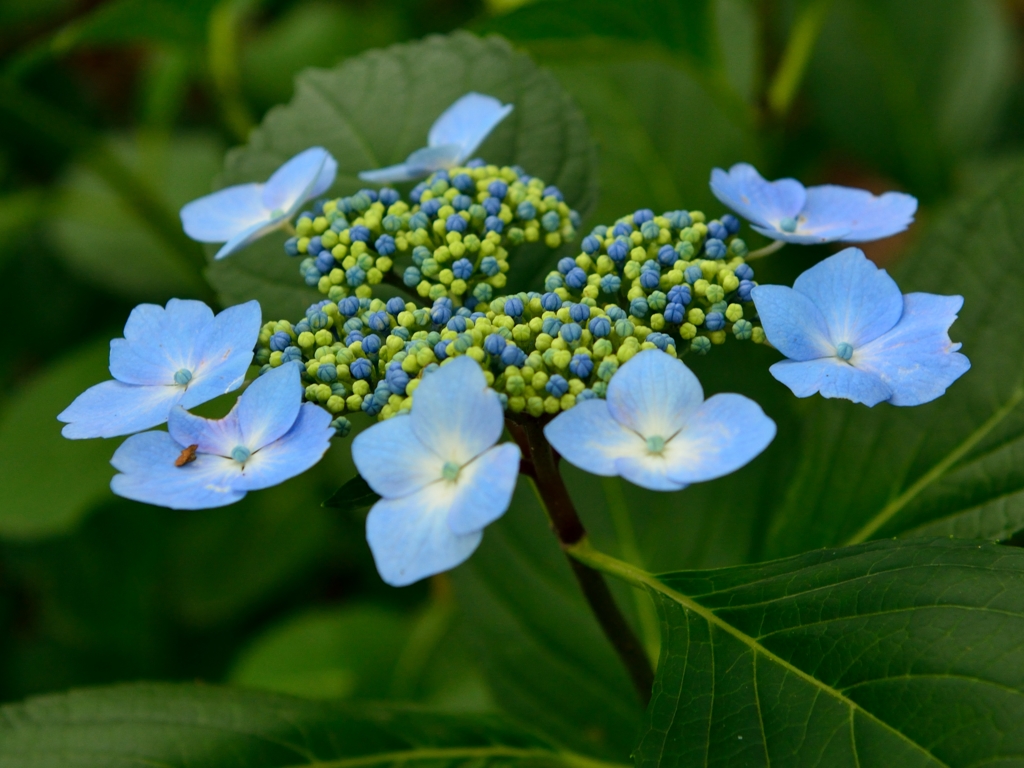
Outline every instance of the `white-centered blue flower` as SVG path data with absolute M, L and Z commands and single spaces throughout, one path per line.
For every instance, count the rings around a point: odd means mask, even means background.
M 197 417 L 177 405 L 170 414 L 167 432 L 153 431 L 131 436 L 117 449 L 110 463 L 121 473 L 112 478 L 111 487 L 115 494 L 137 501 L 177 509 L 205 509 L 234 503 L 252 491 L 274 486 L 309 469 L 319 461 L 328 448 L 333 431 L 330 413 L 312 403 L 302 403 L 303 390 L 298 364 L 285 364 L 253 380 L 224 419 L 214 420 Z
M 403 586 L 450 569 L 465 561 L 480 544 L 484 528 L 504 514 L 510 503 L 519 471 L 520 451 L 514 443 L 496 444 L 503 431 L 503 409 L 497 394 L 488 387 L 478 364 L 468 357 L 456 358 L 422 380 L 414 392 L 411 412 L 377 424 L 355 437 L 351 452 L 358 471 L 374 491 L 384 497 L 373 506 L 366 521 L 367 539 L 381 578 L 392 586 Z
M 513 109 L 512 103 L 504 105 L 496 98 L 471 91 L 460 98 L 445 110 L 432 125 L 428 134 L 427 147 L 416 150 L 403 163 L 375 170 L 361 172 L 359 176 L 362 180 L 378 183 L 391 183 L 417 179 L 439 170 L 451 168 L 465 163 L 489 134 Z
M 751 293 L 768 341 L 789 359 L 772 365 L 771 374 L 801 398 L 818 392 L 826 398 L 844 398 L 870 406 L 885 401 L 904 407 L 926 403 L 942 395 L 951 384 L 971 367 L 968 359 L 957 351 L 962 345 L 952 342 L 947 332 L 962 305 L 963 297 L 919 293 L 903 294 L 886 271 L 878 268 L 857 248 L 848 248 L 822 261 L 799 276 L 792 287 L 769 285 L 755 287 Z
M 764 450 L 776 435 L 775 424 L 752 399 L 736 394 L 717 394 L 705 401 L 699 380 L 682 362 L 658 350 L 642 350 L 619 369 L 609 382 L 606 399 L 589 399 L 558 415 L 544 430 L 545 437 L 564 459 L 584 470 L 600 476 L 620 476 L 633 483 L 652 490 L 674 491 L 693 483 L 715 479 L 740 469 Z
M 247 183 L 228 187 L 188 203 L 181 209 L 180 215 L 184 230 L 190 238 L 203 243 L 225 243 L 215 255 L 215 259 L 222 259 L 278 228 L 282 227 L 297 213 L 304 203 L 323 194 L 333 184 L 337 170 L 337 162 L 323 147 L 312 147 L 286 161 L 265 183 Z
M 769 238 L 799 244 L 813 244 L 837 241 L 846 242 L 864 242 L 884 238 L 905 230 L 912 223 L 917 207 L 917 199 L 901 192 L 889 192 L 876 196 L 864 190 L 834 185 L 823 185 L 806 188 L 795 179 L 785 178 L 770 182 L 764 179 L 752 165 L 740 163 L 732 166 L 728 172 L 715 168 L 712 172 L 710 184 L 712 191 L 719 200 L 750 221 L 753 229 Z
M 163 424 L 175 404 L 190 408 L 240 387 L 251 362 L 261 323 L 260 305 L 256 300 L 228 308 L 215 316 L 211 309 L 201 301 L 172 299 L 165 306 L 143 304 L 133 308 L 124 330 L 124 338 L 111 340 L 109 369 L 114 379 L 93 386 L 77 397 L 57 418 L 66 424 L 61 433 L 66 437 L 74 439 L 127 435 Z

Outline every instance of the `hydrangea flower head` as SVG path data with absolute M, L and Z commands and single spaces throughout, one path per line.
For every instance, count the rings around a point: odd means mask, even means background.
M 898 192 L 889 192 L 876 196 L 864 190 L 834 185 L 824 185 L 806 188 L 795 179 L 785 178 L 770 182 L 764 179 L 752 165 L 740 163 L 731 167 L 728 172 L 717 168 L 712 171 L 710 186 L 716 197 L 751 222 L 753 229 L 769 238 L 799 244 L 811 244 L 831 242 L 864 242 L 884 238 L 905 230 L 913 220 L 917 207 L 917 198 Z
M 312 403 L 303 403 L 298 364 L 286 364 L 255 379 L 224 419 L 212 420 L 192 415 L 178 405 L 171 411 L 167 432 L 155 431 L 133 435 L 118 448 L 110 462 L 121 472 L 110 481 L 114 493 L 133 500 L 176 509 L 204 509 L 231 504 L 243 498 L 247 492 L 274 486 L 314 466 L 327 450 L 333 431 L 330 414 Z
M 240 387 L 251 361 L 260 329 L 261 313 L 256 300 L 229 308 L 216 315 L 201 301 L 172 299 L 165 306 L 142 304 L 132 310 L 124 330 L 124 338 L 111 340 L 109 369 L 114 379 L 91 387 L 79 396 L 57 418 L 66 424 L 61 433 L 66 437 L 74 439 L 125 435 L 151 428 L 166 422 L 171 409 L 176 405 L 191 408 Z
M 400 182 L 419 178 L 436 171 L 461 165 L 471 157 L 477 148 L 490 133 L 514 108 L 511 104 L 504 105 L 496 98 L 474 92 L 470 92 L 461 97 L 444 111 L 433 124 L 428 134 L 427 147 L 416 150 L 403 163 L 375 170 L 361 172 L 359 176 L 362 180 L 378 183 Z
M 489 388 L 478 364 L 468 357 L 458 357 L 422 379 L 415 391 L 410 413 L 382 421 L 356 437 L 351 450 L 356 467 L 372 489 L 383 497 L 372 508 L 367 519 L 367 539 L 382 579 L 393 586 L 403 586 L 458 566 L 472 554 L 481 542 L 483 529 L 503 514 L 509 506 L 519 470 L 520 450 L 514 443 L 496 444 L 503 431 L 503 408 L 497 394 Z
M 775 423 L 750 399 L 738 394 L 719 394 L 705 400 L 698 378 L 680 361 L 659 350 L 643 350 L 624 364 L 610 380 L 606 399 L 589 399 L 562 413 L 544 428 L 545 436 L 558 453 L 570 463 L 593 474 L 604 476 L 618 475 L 643 488 L 666 491 L 679 490 L 692 483 L 710 480 L 734 472 L 762 452 L 776 435 Z
M 884 401 L 901 406 L 920 405 L 936 398 L 971 367 L 968 359 L 957 351 L 961 345 L 950 340 L 948 331 L 963 303 L 963 297 L 916 293 L 902 295 L 893 278 L 870 262 L 858 248 L 848 248 L 822 261 L 799 276 L 792 287 L 769 285 L 755 287 L 751 293 L 769 342 L 789 359 L 771 366 L 771 374 L 801 398 L 818 392 L 827 398 L 844 398 L 871 406 Z
M 222 259 L 287 223 L 305 202 L 322 194 L 333 184 L 337 170 L 337 161 L 323 147 L 312 147 L 286 161 L 265 183 L 247 183 L 228 187 L 188 203 L 181 209 L 180 214 L 184 230 L 189 237 L 200 242 L 224 244 L 216 254 L 214 259 Z

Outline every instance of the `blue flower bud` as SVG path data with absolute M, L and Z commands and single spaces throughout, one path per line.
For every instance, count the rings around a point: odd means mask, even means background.
M 696 265 L 690 265 L 684 272 L 684 278 L 686 282 L 691 284 L 703 278 L 703 273 L 700 267 Z
M 712 259 L 720 259 L 724 258 L 727 252 L 727 246 L 720 239 L 710 238 L 705 243 L 704 249 L 707 256 Z
M 726 214 L 721 217 L 721 222 L 727 230 L 729 234 L 735 234 L 739 232 L 740 226 L 739 220 L 733 214 Z
M 575 267 L 566 274 L 565 281 L 568 287 L 575 290 L 580 290 L 587 285 L 587 275 L 585 271 L 579 267 Z
M 713 220 L 707 223 L 708 237 L 724 241 L 727 239 L 729 235 L 727 228 L 719 220 Z
M 496 258 L 492 256 L 489 256 L 482 259 L 480 263 L 480 268 L 481 272 L 489 277 L 492 277 L 500 273 L 500 266 Z
M 322 241 L 320 236 L 314 236 L 309 241 L 307 247 L 307 252 L 312 256 L 316 256 L 323 250 Z
M 578 341 L 582 335 L 582 329 L 579 324 L 574 322 L 565 324 L 561 327 L 559 334 L 566 343 L 572 343 Z
M 675 303 L 683 305 L 688 305 L 691 300 L 691 291 L 689 285 L 676 285 L 669 290 L 667 296 L 668 303 Z
M 545 188 L 542 193 L 542 197 L 547 197 L 552 196 L 559 202 L 564 202 L 564 197 L 561 191 L 556 186 L 552 185 Z
M 464 257 L 455 261 L 451 267 L 453 273 L 456 278 L 464 280 L 469 279 L 472 275 L 474 267 L 473 263 Z
M 466 220 L 457 214 L 452 214 L 446 219 L 445 224 L 447 231 L 452 232 L 457 232 L 461 233 L 465 232 L 468 226 Z
M 629 311 L 631 315 L 640 318 L 645 318 L 649 310 L 647 299 L 640 297 L 633 299 L 630 303 Z
M 293 330 L 297 335 L 311 330 L 308 319 L 304 318 L 293 326 Z
M 382 221 L 382 225 L 385 231 L 390 234 L 393 234 L 401 230 L 403 224 L 401 217 L 394 215 L 386 215 Z
M 282 351 L 292 343 L 292 340 L 289 334 L 283 331 L 278 331 L 272 335 L 269 341 L 269 347 L 271 351 Z
M 504 223 L 500 218 L 495 215 L 491 215 L 486 218 L 484 225 L 486 231 L 490 232 L 492 231 L 500 234 L 503 231 Z
M 383 408 L 383 405 L 377 401 L 375 397 L 365 397 L 361 404 L 361 410 L 371 416 L 378 415 Z
M 710 339 L 705 336 L 698 336 L 691 340 L 691 350 L 697 354 L 704 355 L 710 351 L 712 346 Z
M 608 256 L 615 262 L 621 262 L 625 260 L 629 252 L 630 248 L 628 242 L 621 240 L 617 240 L 608 247 L 607 252 Z
M 543 294 L 541 298 L 541 305 L 543 310 L 555 312 L 562 307 L 562 300 L 556 293 L 551 292 Z
M 734 273 L 738 279 L 743 280 L 752 281 L 754 276 L 754 270 L 749 265 L 744 263 L 735 268 Z
M 556 267 L 560 273 L 564 275 L 577 266 L 574 259 L 570 257 L 562 257 L 557 263 Z
M 411 216 L 408 223 L 409 229 L 413 231 L 420 229 L 426 229 L 429 225 L 429 218 L 426 213 L 422 211 L 418 211 Z
M 379 353 L 382 343 L 380 337 L 374 334 L 371 334 L 362 340 L 362 348 L 365 353 L 372 355 Z
M 376 332 L 383 332 L 388 330 L 391 325 L 391 319 L 389 315 L 386 311 L 382 310 L 371 314 L 367 320 L 370 329 Z
M 422 279 L 421 271 L 417 267 L 409 265 L 405 270 L 403 274 L 403 283 L 409 287 L 414 287 L 420 283 Z
M 652 291 L 658 287 L 660 280 L 660 275 L 652 271 L 643 271 L 640 276 L 640 283 L 642 288 L 646 291 Z
M 667 352 L 668 348 L 673 342 L 672 338 L 666 334 L 658 332 L 653 332 L 647 336 L 646 340 L 654 343 L 656 347 L 662 351 Z
M 330 228 L 334 232 L 339 233 L 349 228 L 349 223 L 344 215 L 338 210 L 337 210 L 332 214 L 333 218 Z M 399 226 L 401 222 L 399 218 Z
M 345 278 L 348 284 L 353 287 L 357 287 L 365 282 L 366 274 L 362 268 L 358 266 L 355 266 L 346 271 Z
M 497 180 L 492 182 L 491 182 L 487 189 L 490 195 L 500 200 L 504 199 L 508 191 L 508 185 L 503 181 Z
M 593 399 L 597 399 L 598 397 L 597 393 L 593 389 L 587 388 L 580 392 L 576 397 L 576 402 L 579 403 L 588 400 Z
M 370 379 L 372 367 L 369 361 L 364 358 L 356 358 L 348 367 L 353 378 L 366 380 L 365 379 Z
M 396 246 L 394 238 L 389 234 L 382 234 L 375 242 L 374 246 L 378 253 L 383 256 L 388 256 L 392 254 L 396 251 Z
M 663 313 L 666 322 L 678 325 L 682 324 L 684 322 L 685 312 L 685 307 L 679 303 L 670 303 L 666 305 Z
M 298 237 L 292 237 L 286 239 L 284 246 L 286 254 L 290 257 L 295 257 L 299 255 L 298 244 Z
M 592 335 L 597 338 L 607 337 L 611 332 L 611 323 L 609 319 L 605 317 L 594 317 L 589 324 L 589 329 Z
M 633 227 L 624 222 L 618 222 L 614 227 L 612 231 L 613 236 L 617 238 L 627 238 L 633 233 Z
M 371 231 L 366 227 L 358 224 L 357 226 L 351 227 L 349 231 L 349 236 L 353 242 L 360 241 L 369 244 L 371 240 Z
M 599 239 L 593 235 L 589 235 L 584 238 L 581 244 L 581 247 L 584 252 L 590 255 L 598 252 L 601 247 L 601 243 Z
M 562 322 L 556 318 L 552 317 L 553 318 L 545 318 L 542 322 L 542 332 L 555 337 L 559 332 L 562 326 Z
M 657 257 L 660 264 L 666 267 L 672 267 L 679 258 L 679 256 L 671 245 L 665 244 L 658 251 Z
M 319 310 L 317 310 L 306 316 L 310 324 L 311 330 L 316 331 L 326 328 L 329 321 L 327 314 Z
M 385 381 L 378 381 L 377 385 L 373 394 L 373 398 L 381 408 L 387 404 L 389 397 L 393 394 Z
M 461 315 L 456 315 L 450 319 L 446 326 L 448 330 L 454 331 L 460 333 L 464 332 L 467 326 L 466 317 Z
M 484 340 L 483 347 L 486 352 L 491 355 L 499 355 L 504 349 L 506 345 L 506 341 L 504 337 L 499 334 L 495 333 L 487 336 Z
M 551 292 L 559 288 L 564 288 L 565 282 L 562 275 L 556 272 L 553 272 L 548 274 L 545 279 L 544 286 L 545 291 Z
M 555 397 L 560 398 L 568 391 L 568 383 L 565 378 L 558 374 L 553 374 L 545 384 L 545 388 L 548 393 Z
M 719 312 L 709 312 L 705 317 L 705 324 L 708 329 L 712 331 L 721 330 L 725 325 L 725 318 L 723 314 Z
M 493 293 L 492 287 L 488 284 L 484 283 L 480 283 L 475 286 L 473 290 L 473 297 L 479 302 L 488 302 L 491 300 Z
M 495 197 L 487 197 L 482 204 L 484 209 L 488 216 L 496 216 L 500 213 L 502 202 L 501 200 Z
M 378 197 L 379 201 L 386 207 L 389 207 L 395 203 L 400 199 L 399 193 L 394 189 L 385 187 L 379 190 Z
M 296 346 L 288 346 L 283 350 L 281 359 L 283 363 L 302 360 L 302 353 L 300 348 Z
M 506 300 L 504 306 L 504 311 L 506 315 L 515 318 L 519 318 L 523 313 L 525 308 L 522 300 L 517 297 L 513 297 Z
M 645 223 L 653 220 L 654 214 L 652 210 L 648 209 L 639 209 L 633 213 L 633 219 L 635 226 L 640 227 Z
M 335 436 L 345 438 L 351 431 L 352 426 L 350 421 L 344 417 L 337 417 L 332 421 L 330 426 L 335 430 Z
M 443 360 L 448 357 L 447 350 L 448 342 L 440 341 L 434 345 L 433 349 L 435 356 L 438 360 Z
M 549 232 L 554 232 L 559 228 L 561 221 L 559 214 L 555 211 L 549 211 L 544 214 L 541 220 L 541 224 L 544 229 Z
M 676 211 L 667 212 L 664 214 L 674 229 L 681 229 L 691 226 L 693 222 L 687 211 L 678 210 Z
M 400 297 L 393 297 L 387 301 L 385 308 L 388 313 L 396 316 L 401 312 L 405 310 L 405 303 Z
M 601 291 L 611 294 L 617 293 L 621 287 L 621 279 L 618 275 L 612 274 L 608 274 L 601 278 L 599 285 Z
M 749 280 L 741 280 L 737 290 L 737 294 L 741 301 L 748 302 L 751 300 L 751 292 L 755 286 L 753 282 Z
M 385 374 L 385 379 L 389 389 L 394 393 L 399 394 L 405 394 L 410 378 L 402 369 L 400 363 L 393 363 L 387 367 Z
M 585 304 L 574 304 L 569 308 L 569 313 L 572 320 L 578 323 L 582 323 L 589 319 L 590 315 L 590 307 Z
M 571 373 L 581 379 L 585 379 L 589 378 L 593 370 L 594 365 L 592 359 L 587 355 L 574 355 L 569 364 L 569 369 Z
M 464 194 L 459 194 L 454 197 L 451 202 L 452 207 L 457 211 L 467 211 L 473 204 L 472 198 Z
M 430 313 L 431 321 L 437 325 L 445 325 L 452 319 L 452 312 L 450 308 L 442 305 L 432 307 Z
M 442 206 L 442 201 L 436 198 L 433 198 L 421 204 L 421 212 L 430 218 L 434 217 Z
M 452 178 L 451 183 L 455 188 L 464 194 L 468 194 L 475 190 L 476 186 L 475 181 L 467 174 L 461 173 Z
M 347 346 L 352 344 L 356 342 L 362 342 L 364 338 L 363 334 L 359 331 L 352 331 L 345 337 L 344 342 Z
M 356 194 L 364 196 L 372 203 L 378 201 L 378 193 L 375 189 L 365 188 L 361 190 Z
M 596 237 L 602 238 L 606 237 L 609 227 L 605 225 L 597 225 L 592 229 L 590 234 Z
M 528 221 L 534 219 L 536 215 L 536 208 L 530 201 L 523 201 L 517 206 L 516 215 L 520 220 Z
M 614 323 L 619 320 L 627 318 L 627 313 L 619 306 L 612 305 L 606 308 L 605 311 L 610 320 Z
M 323 363 L 318 366 L 316 376 L 320 382 L 328 384 L 334 382 L 337 378 L 337 370 L 335 365 L 328 363 Z
M 335 267 L 336 261 L 330 251 L 322 250 L 315 261 L 315 265 L 318 271 L 322 274 L 327 274 Z
M 352 317 L 345 322 L 342 329 L 346 332 L 361 331 L 363 326 L 362 320 L 358 317 Z
M 654 221 L 646 221 L 640 228 L 641 233 L 645 240 L 652 240 L 657 238 L 661 229 Z

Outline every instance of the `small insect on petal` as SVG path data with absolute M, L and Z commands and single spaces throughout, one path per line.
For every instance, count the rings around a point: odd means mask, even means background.
M 199 444 L 192 444 L 182 450 L 180 454 L 175 461 L 175 467 L 182 467 L 196 460 L 197 456 L 196 452 Z

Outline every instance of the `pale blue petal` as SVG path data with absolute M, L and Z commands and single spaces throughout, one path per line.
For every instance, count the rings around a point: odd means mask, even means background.
M 448 523 L 454 534 L 461 535 L 479 531 L 502 516 L 509 507 L 519 474 L 521 451 L 515 443 L 503 443 L 488 450 L 462 468 L 456 482 L 463 490 L 456 496 L 448 517 Z
M 663 491 L 676 491 L 685 488 L 686 484 L 675 481 L 668 476 L 669 465 L 663 458 L 649 454 L 623 457 L 616 459 L 615 464 L 616 474 L 636 485 L 650 490 Z
M 155 427 L 166 422 L 171 408 L 179 402 L 184 389 L 177 386 L 142 386 L 126 384 L 116 381 L 107 381 L 89 388 L 78 397 L 56 418 L 67 425 L 61 430 L 65 438 L 76 439 L 125 435 Z
M 246 229 L 239 232 L 221 247 L 214 256 L 214 260 L 221 260 L 242 249 L 273 231 L 280 228 L 291 216 L 287 211 L 277 216 L 269 218 Z
M 158 348 L 154 349 L 138 343 L 134 344 L 122 338 L 115 338 L 110 341 L 109 370 L 117 380 L 127 384 L 142 385 L 175 385 L 174 376 L 178 369 L 173 367 L 172 361 L 162 354 Z
M 482 530 L 460 535 L 453 532 L 448 522 L 448 514 L 454 502 L 455 484 L 439 481 L 407 496 L 394 499 L 382 499 L 373 506 L 366 520 L 366 535 L 378 571 L 385 582 L 393 586 L 403 586 L 451 569 L 465 561 L 476 549 L 482 539 Z
M 194 347 L 191 360 L 193 375 L 181 403 L 184 407 L 189 408 L 236 389 L 243 383 L 245 375 L 251 363 L 261 324 L 261 310 L 258 302 L 254 300 L 222 310 L 192 341 Z
M 903 316 L 893 329 L 869 344 L 855 351 L 851 363 L 864 370 L 877 375 L 892 389 L 891 404 L 901 406 L 917 405 L 928 402 L 942 395 L 949 386 L 970 368 L 970 360 L 958 351 L 960 344 L 951 342 L 948 331 L 963 303 L 961 296 L 945 296 L 923 293 L 912 293 L 905 295 Z
M 496 443 L 502 434 L 504 423 L 503 409 L 496 393 L 488 387 L 479 364 L 467 357 L 458 357 L 424 378 L 414 392 L 411 413 L 413 431 L 422 443 L 445 461 L 451 461 L 463 466 Z
M 811 360 L 835 355 L 835 347 L 830 340 L 825 319 L 810 298 L 786 286 L 772 285 L 761 285 L 754 288 L 751 294 L 768 341 L 788 358 L 799 361 Z
M 835 357 L 803 362 L 793 361 L 782 361 L 771 366 L 770 373 L 779 381 L 788 386 L 797 397 L 807 397 L 817 392 L 827 398 L 841 398 L 871 406 L 889 399 L 893 393 L 890 387 L 877 375 L 861 370 Z
M 441 479 L 444 462 L 436 453 L 426 447 L 414 434 L 411 416 L 402 414 L 374 425 L 358 434 L 353 441 L 351 451 L 353 460 L 359 473 L 376 493 L 385 498 L 403 497 Z
M 112 345 L 110 369 L 113 376 L 126 383 L 172 384 L 174 373 L 183 368 L 193 371 L 197 360 L 195 349 L 197 340 L 213 323 L 215 313 L 202 301 L 172 299 L 167 302 L 166 308 L 150 304 L 139 305 L 133 309 L 125 326 L 124 337 L 131 351 L 129 356 L 124 345 Z M 166 378 L 159 378 L 158 373 L 161 369 L 166 371 Z
M 286 434 L 291 429 L 297 418 L 303 395 L 299 363 L 292 362 L 274 368 L 252 381 L 239 399 L 234 409 L 244 441 L 243 445 L 254 453 Z
M 283 436 L 253 453 L 241 469 L 241 476 L 234 481 L 234 487 L 241 490 L 258 490 L 276 485 L 300 474 L 317 464 L 328 449 L 335 430 L 331 427 L 332 416 L 326 410 L 312 403 L 304 403 L 290 430 Z
M 422 148 L 415 151 L 403 163 L 380 169 L 360 172 L 360 179 L 374 183 L 392 183 L 413 180 L 428 175 L 437 170 L 451 168 L 459 163 L 461 156 L 461 148 L 457 145 L 442 145 L 442 146 Z
M 398 164 L 379 169 L 363 171 L 358 174 L 359 178 L 364 181 L 381 184 L 395 183 L 413 180 L 426 175 L 430 172 L 420 167 L 411 166 L 407 162 Z
M 612 476 L 618 473 L 615 464 L 616 459 L 628 455 L 636 455 L 647 447 L 645 441 L 640 435 L 624 426 L 612 417 L 606 401 L 602 399 L 591 399 L 579 403 L 572 408 L 562 412 L 543 429 L 548 441 L 561 456 L 572 465 L 598 476 Z
M 659 436 L 666 439 L 680 430 L 703 400 L 703 390 L 697 377 L 680 361 L 659 350 L 643 350 L 622 366 L 612 378 L 607 391 L 608 411 L 616 421 L 645 438 Z
M 907 229 L 913 221 L 918 204 L 916 198 L 900 192 L 888 192 L 880 196 L 876 196 L 864 190 L 833 185 L 824 185 L 807 188 L 807 199 L 801 215 L 803 220 L 797 232 L 818 233 L 828 233 L 844 228 L 847 232 L 829 238 L 849 242 L 864 242 L 887 237 Z
M 786 178 L 771 182 L 766 181 L 752 165 L 739 163 L 732 166 L 728 172 L 715 168 L 712 172 L 710 184 L 712 191 L 720 201 L 753 223 L 768 228 L 767 236 L 780 239 L 775 232 L 780 220 L 784 218 L 795 218 L 803 207 L 805 200 L 804 186 L 794 179 Z
M 319 197 L 325 193 L 334 183 L 337 173 L 338 164 L 335 158 L 329 154 L 328 155 L 314 185 L 308 194 L 308 199 L 314 199 Z
M 715 479 L 734 472 L 758 456 L 775 439 L 776 425 L 753 400 L 739 394 L 725 393 L 710 397 L 687 423 L 683 430 L 670 441 L 665 452 L 668 465 L 667 476 L 674 481 L 687 484 Z
M 432 126 L 428 134 L 428 146 L 457 145 L 461 151 L 457 162 L 462 162 L 469 158 L 490 133 L 513 109 L 513 104 L 504 105 L 496 98 L 474 92 L 470 92 L 461 97 L 440 115 Z
M 812 233 L 806 233 L 802 221 L 795 232 L 785 232 L 776 226 L 769 226 L 751 225 L 752 229 L 770 238 L 786 242 L 791 244 L 808 245 L 827 243 L 842 239 L 851 230 L 846 225 L 839 225 L 821 229 Z
M 174 509 L 202 509 L 223 506 L 244 498 L 245 492 L 232 488 L 232 481 L 237 472 L 231 465 L 237 466 L 236 462 L 216 456 L 200 455 L 193 461 L 180 467 L 175 466 L 175 460 L 179 457 L 183 447 L 166 432 L 148 432 L 130 437 L 115 452 L 111 464 L 121 472 L 111 480 L 111 488 L 115 494 L 133 500 Z
M 817 306 L 825 320 L 833 348 L 844 341 L 856 349 L 894 327 L 903 312 L 903 297 L 896 283 L 887 273 L 868 260 L 859 248 L 847 248 L 803 272 L 794 282 L 793 289 L 809 298 Z
M 189 237 L 200 242 L 213 243 L 229 241 L 239 233 L 268 220 L 270 216 L 270 209 L 263 204 L 263 184 L 249 183 L 225 188 L 186 204 L 179 213 L 184 230 Z
M 280 211 L 290 215 L 298 210 L 301 205 L 316 194 L 314 190 L 321 186 L 325 190 L 333 181 L 334 174 L 329 171 L 332 163 L 336 173 L 336 163 L 327 150 L 321 147 L 312 147 L 294 156 L 277 169 L 264 186 L 262 202 L 267 211 Z M 324 180 L 330 178 L 327 186 L 323 187 Z
M 171 410 L 168 419 L 168 432 L 176 442 L 184 446 L 196 445 L 199 453 L 218 455 L 224 457 L 230 457 L 233 449 L 244 442 L 239 425 L 235 408 L 222 419 L 207 419 L 190 413 L 179 405 Z

